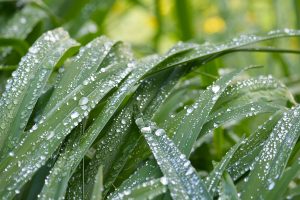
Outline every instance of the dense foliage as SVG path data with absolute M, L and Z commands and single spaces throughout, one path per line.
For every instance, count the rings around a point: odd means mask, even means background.
M 244 34 L 219 44 L 188 42 L 179 42 L 164 54 L 148 54 L 140 51 L 140 47 L 132 47 L 127 43 L 113 40 L 100 34 L 103 22 L 115 1 L 76 1 L 64 17 L 62 9 L 72 1 L 45 0 L 41 1 L 10 1 L 0 2 L 0 180 L 0 199 L 184 199 L 296 199 L 300 197 L 300 144 L 299 140 L 300 130 L 299 82 L 300 75 L 291 73 L 286 54 L 298 55 L 300 51 L 292 48 L 287 42 L 300 36 L 300 31 L 291 29 L 273 30 L 264 34 Z M 272 64 L 278 66 L 284 77 L 274 77 L 262 72 L 272 72 L 268 66 L 257 65 L 257 60 L 249 66 L 228 66 L 221 59 L 226 56 L 234 60 L 253 53 L 258 54 L 264 52 L 272 57 Z M 280 39 L 285 43 L 284 47 L 271 46 Z M 90 32 L 90 21 L 97 27 L 97 31 Z

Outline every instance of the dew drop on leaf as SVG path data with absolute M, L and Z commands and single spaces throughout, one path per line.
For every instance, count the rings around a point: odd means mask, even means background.
M 165 132 L 163 129 L 157 129 L 155 132 L 156 137 L 157 136 L 160 136 L 166 133 Z
M 166 177 L 162 177 L 161 176 L 160 181 L 163 185 L 167 185 L 168 183 L 168 179 Z
M 149 127 L 145 127 L 141 128 L 141 132 L 144 133 L 151 133 L 151 127 L 147 126 Z
M 269 184 L 268 189 L 268 190 L 272 190 L 274 188 L 275 184 L 273 181 Z
M 212 91 L 213 93 L 217 93 L 220 89 L 220 86 L 219 85 L 216 85 L 212 86 Z
M 81 106 L 86 105 L 89 101 L 90 100 L 86 97 L 82 97 L 79 101 L 79 105 Z
M 79 115 L 79 113 L 75 111 L 71 114 L 71 118 L 74 119 L 78 117 Z

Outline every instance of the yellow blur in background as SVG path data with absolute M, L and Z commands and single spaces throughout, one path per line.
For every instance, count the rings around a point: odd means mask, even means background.
M 270 0 L 225 0 L 136 0 L 124 0 L 120 1 L 116 1 L 105 22 L 105 34 L 112 38 L 128 42 L 137 46 L 145 45 L 145 44 L 159 52 L 164 52 L 177 42 L 182 40 L 187 41 L 191 40 L 199 42 L 210 41 L 222 41 L 226 38 L 230 38 L 243 33 L 262 33 L 273 29 L 286 28 L 299 28 L 296 14 L 297 10 L 294 5 L 294 1 L 279 0 L 274 1 Z

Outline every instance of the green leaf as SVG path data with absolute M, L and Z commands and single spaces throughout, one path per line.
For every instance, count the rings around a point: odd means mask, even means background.
M 223 177 L 220 188 L 220 192 L 219 199 L 226 200 L 237 200 L 239 199 L 238 194 L 232 179 L 231 178 L 230 176 L 226 171 L 223 176 Z
M 231 148 L 217 165 L 215 166 L 214 167 L 213 171 L 210 173 L 205 182 L 206 185 L 209 192 L 212 196 L 214 196 L 218 189 L 219 182 L 221 181 L 222 177 L 222 176 L 228 165 L 232 157 L 237 150 L 244 141 L 243 137 L 241 140 L 241 141 Z
M 105 72 L 98 72 L 93 74 L 80 85 L 71 92 L 45 115 L 41 119 L 38 124 L 32 127 L 32 128 L 22 142 L 10 154 L 14 154 L 15 155 L 6 157 L 0 165 L 0 170 L 8 169 L 0 175 L 3 185 L 0 191 L 1 195 L 11 196 L 15 190 L 19 190 L 22 185 L 29 179 L 38 168 L 44 164 L 47 159 L 51 156 L 63 140 L 71 131 L 75 127 L 80 123 L 83 118 L 87 116 L 89 112 L 109 91 L 115 87 L 129 74 L 131 69 L 127 69 L 127 65 L 123 66 L 116 65 Z M 18 178 L 15 180 L 13 174 L 18 174 Z M 21 158 L 20 160 L 12 159 L 15 157 Z M 8 190 L 8 188 L 13 188 L 13 190 Z M 51 143 L 47 142 L 51 139 Z
M 204 184 L 197 174 L 195 170 L 191 165 L 189 160 L 177 149 L 175 145 L 166 135 L 165 131 L 156 127 L 154 123 L 147 122 L 142 118 L 137 118 L 136 123 L 140 129 L 144 136 L 158 164 L 164 175 L 164 176 L 161 180 L 163 184 L 168 185 L 173 199 L 192 199 L 194 198 L 211 199 L 211 198 Z
M 28 46 L 26 42 L 22 42 L 21 41 L 26 39 L 26 38 L 37 24 L 44 18 L 46 17 L 46 14 L 40 9 L 34 6 L 29 4 L 30 5 L 25 6 L 21 11 L 16 13 L 6 24 L 5 26 L 1 28 L 0 34 L 0 38 L 8 40 L 9 39 L 17 42 L 18 43 L 10 43 L 11 44 L 15 47 L 17 47 L 17 49 L 23 56 L 23 52 L 27 47 Z M 11 48 L 4 48 L 0 55 L 0 62 L 4 62 L 4 58 L 11 52 Z
M 164 182 L 164 178 L 160 179 L 157 179 L 144 182 L 143 184 L 137 185 L 136 186 L 124 191 L 123 193 L 118 193 L 114 195 L 116 196 L 108 196 L 107 200 L 108 199 L 112 199 L 116 200 L 129 199 L 141 200 L 148 199 L 153 199 L 158 196 L 165 193 L 167 190 L 167 186 L 163 184 Z
M 40 9 L 36 7 L 29 4 L 24 7 L 21 11 L 16 13 L 7 23 L 3 28 L 2 26 L 0 33 L 1 37 L 8 38 L 22 39 L 24 40 L 38 22 L 46 16 L 44 12 Z
M 103 183 L 103 168 L 104 167 L 100 166 L 97 173 L 95 180 L 95 182 L 92 195 L 91 198 L 93 200 L 102 200 Z
M 171 121 L 167 121 L 168 125 L 164 125 L 167 127 L 173 127 L 167 131 L 174 132 L 175 130 L 175 135 L 172 137 L 178 139 L 173 142 L 179 146 L 179 150 L 184 152 L 188 152 L 187 155 L 189 155 L 189 151 L 191 151 L 193 144 L 196 140 L 198 136 L 205 121 L 218 98 L 230 83 L 234 77 L 238 75 L 242 71 L 237 70 L 222 77 L 206 90 L 202 94 L 196 102 L 195 105 L 198 105 L 192 110 L 185 110 L 178 118 Z M 147 178 L 139 175 L 139 170 L 145 171 L 149 170 L 148 177 L 152 177 L 159 178 L 161 175 L 160 171 L 156 168 L 158 168 L 154 162 L 151 161 L 139 169 L 133 176 L 128 179 L 128 182 L 138 182 Z M 121 186 L 122 190 L 129 186 L 126 180 Z M 186 135 L 189 131 L 190 136 Z M 184 132 L 181 133 L 180 134 L 179 130 Z M 185 130 L 183 126 L 187 127 Z
M 96 18 L 97 25 L 101 25 L 104 20 L 106 15 L 109 10 L 113 5 L 115 1 L 116 0 L 97 1 L 99 0 L 90 0 L 81 10 L 81 12 L 72 20 L 68 26 L 68 31 L 69 29 L 71 35 L 77 36 L 83 36 L 81 35 L 80 34 L 80 28 L 84 28 L 83 25 L 89 20 L 94 17 Z
M 84 134 L 77 140 L 75 140 L 65 147 L 65 151 L 61 155 L 53 168 L 56 173 L 50 175 L 47 180 L 48 180 L 49 184 L 45 186 L 42 192 L 42 195 L 44 199 L 50 198 L 52 193 L 56 191 L 62 191 L 61 186 L 61 180 L 65 180 L 66 183 L 70 178 L 78 165 L 94 141 L 116 111 L 123 101 L 128 93 L 139 79 L 138 72 L 145 70 L 142 68 L 138 68 L 140 69 L 132 72 L 119 86 L 117 90 L 108 98 L 104 107 L 93 121 L 93 122 L 87 129 Z M 124 53 L 118 52 L 124 56 L 122 56 L 123 60 L 122 66 L 116 65 L 122 69 L 128 68 L 125 70 L 130 71 L 136 67 L 132 62 L 129 66 L 126 62 L 131 61 L 131 58 L 125 59 L 127 49 Z M 83 58 L 84 64 L 92 68 L 99 67 L 99 62 L 103 62 L 103 58 L 98 60 L 98 64 L 94 65 L 92 64 L 88 64 L 89 60 L 85 60 L 85 54 L 83 54 Z M 100 50 L 97 55 L 98 59 L 103 52 L 99 47 L 96 49 Z M 95 52 L 95 49 L 91 48 L 87 55 L 93 54 L 90 52 Z M 68 173 L 64 173 L 66 167 L 72 170 Z M 107 72 L 109 72 L 113 69 L 109 68 L 108 67 Z M 96 41 L 94 48 L 96 48 L 98 43 Z M 60 180 L 56 178 L 60 175 Z M 105 46 L 109 46 L 105 42 Z M 89 73 L 87 69 L 85 73 Z M 65 193 L 61 192 L 61 196 Z M 107 56 L 114 60 L 110 56 Z M 75 82 L 74 84 L 79 84 Z M 91 46 L 91 44 L 87 46 Z M 80 64 L 77 66 L 81 66 Z M 82 77 L 76 78 L 78 79 Z M 74 80 L 73 78 L 70 80 Z
M 267 35 L 261 36 L 249 34 L 242 35 L 229 41 L 222 44 L 215 45 L 213 44 L 207 44 L 201 45 L 195 44 L 179 43 L 169 51 L 170 53 L 176 49 L 180 49 L 183 47 L 189 46 L 190 48 L 180 56 L 173 57 L 167 61 L 169 63 L 162 63 L 154 68 L 149 74 L 156 73 L 159 71 L 165 70 L 172 67 L 177 66 L 184 65 L 189 63 L 193 63 L 198 65 L 202 65 L 208 62 L 226 54 L 239 51 L 240 47 L 243 52 L 243 47 L 264 41 L 272 40 L 274 39 L 288 37 L 296 37 L 300 36 L 300 31 L 291 29 L 286 29 L 282 30 L 270 31 Z
M 156 165 L 155 160 L 150 160 L 149 162 L 145 162 L 147 163 L 141 167 L 133 174 L 119 187 L 112 193 L 108 196 L 108 199 L 114 199 L 118 197 L 119 195 L 124 193 L 132 188 L 139 187 L 137 186 L 141 185 L 149 180 L 154 180 L 158 178 L 160 178 L 156 176 L 157 172 L 160 176 L 160 169 L 156 167 Z
M 109 188 L 120 172 L 128 158 L 128 157 L 138 142 L 138 132 L 132 128 L 132 107 L 136 99 L 139 105 L 140 109 L 145 109 L 146 114 L 148 110 L 156 110 L 156 106 L 166 99 L 168 92 L 171 89 L 182 74 L 185 69 L 180 69 L 170 73 L 169 72 L 158 75 L 142 83 L 121 113 L 116 116 L 114 121 L 108 126 L 99 142 L 95 154 L 90 164 L 86 169 L 88 176 L 93 177 L 96 171 L 97 166 L 104 165 L 104 176 L 105 182 L 104 189 L 104 194 L 107 194 Z M 119 91 L 126 91 L 134 86 L 135 83 L 157 63 L 157 57 L 153 57 L 137 63 L 136 71 L 132 73 L 128 80 L 124 81 L 125 89 L 121 84 Z M 109 99 L 106 105 L 110 106 L 114 103 L 108 103 L 112 100 L 111 102 L 118 102 L 114 98 Z M 89 182 L 87 179 L 87 188 L 91 188 L 92 180 L 91 178 Z M 105 114 L 100 114 L 99 119 L 105 116 Z M 164 78 L 167 73 L 169 77 L 164 79 Z M 116 93 L 116 96 L 122 97 Z M 94 126 L 98 128 L 102 126 Z M 106 116 L 104 119 L 108 119 Z M 116 131 L 119 134 L 115 134 Z M 106 106 L 103 110 L 105 111 Z
M 213 108 L 214 105 L 217 101 L 220 96 L 225 90 L 228 85 L 232 82 L 233 78 L 240 74 L 242 70 L 237 70 L 225 75 L 218 80 L 212 85 L 207 88 L 191 107 L 187 108 L 185 112 L 185 115 L 177 127 L 176 131 L 172 139 L 173 139 L 174 143 L 178 145 L 178 147 L 185 155 L 189 156 L 192 149 L 194 143 L 198 137 L 201 130 L 208 118 L 209 114 Z
M 300 107 L 298 106 L 284 113 L 282 118 L 279 121 L 273 130 L 268 139 L 265 143 L 263 149 L 259 155 L 258 159 L 254 164 L 245 187 L 244 191 L 242 193 L 242 198 L 246 199 L 255 198 L 265 198 L 269 190 L 272 190 L 278 181 L 281 176 L 294 146 L 298 139 L 300 132 L 299 120 L 300 114 Z
M 260 126 L 258 128 L 254 133 L 249 136 L 236 152 L 233 156 L 227 169 L 227 170 L 234 180 L 236 180 L 245 173 L 251 168 L 256 159 L 258 159 L 258 155 L 263 147 L 270 134 L 280 118 L 282 117 L 282 111 L 279 111 L 274 114 L 265 122 Z
M 44 111 L 46 113 L 56 105 L 60 101 L 73 90 L 85 80 L 93 73 L 97 71 L 100 65 L 109 52 L 112 47 L 114 43 L 106 37 L 102 36 L 93 40 L 84 47 L 81 48 L 79 54 L 71 60 L 67 62 L 64 68 L 64 73 L 61 78 L 59 82 L 55 87 L 54 91 Z
M 299 160 L 295 160 L 295 162 L 290 167 L 286 169 L 282 176 L 277 182 L 275 186 L 272 190 L 270 190 L 266 196 L 266 199 L 280 199 L 285 193 L 288 188 L 289 184 L 296 176 L 300 170 L 300 158 L 297 159 Z
M 74 40 L 70 39 L 68 34 L 60 28 L 44 34 L 30 49 L 28 54 L 21 61 L 16 71 L 13 72 L 12 77 L 6 86 L 6 90 L 3 94 L 0 103 L 1 114 L 0 119 L 0 146 L 2 150 L 2 153 L 6 153 L 6 151 L 16 145 L 21 133 L 25 128 L 30 115 L 37 100 L 42 93 L 46 83 L 53 69 L 65 53 L 77 44 Z

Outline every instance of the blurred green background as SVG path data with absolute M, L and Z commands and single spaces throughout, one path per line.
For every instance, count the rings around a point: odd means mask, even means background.
M 221 42 L 243 33 L 254 33 L 267 32 L 273 29 L 288 28 L 299 29 L 300 20 L 299 16 L 300 0 L 246 0 L 179 0 L 139 0 L 126 1 L 116 1 L 106 19 L 104 23 L 103 32 L 113 38 L 129 42 L 138 46 L 147 45 L 154 48 L 157 52 L 164 52 L 179 40 L 186 41 L 190 40 L 200 42 L 208 41 Z M 292 43 L 296 47 L 297 43 Z

